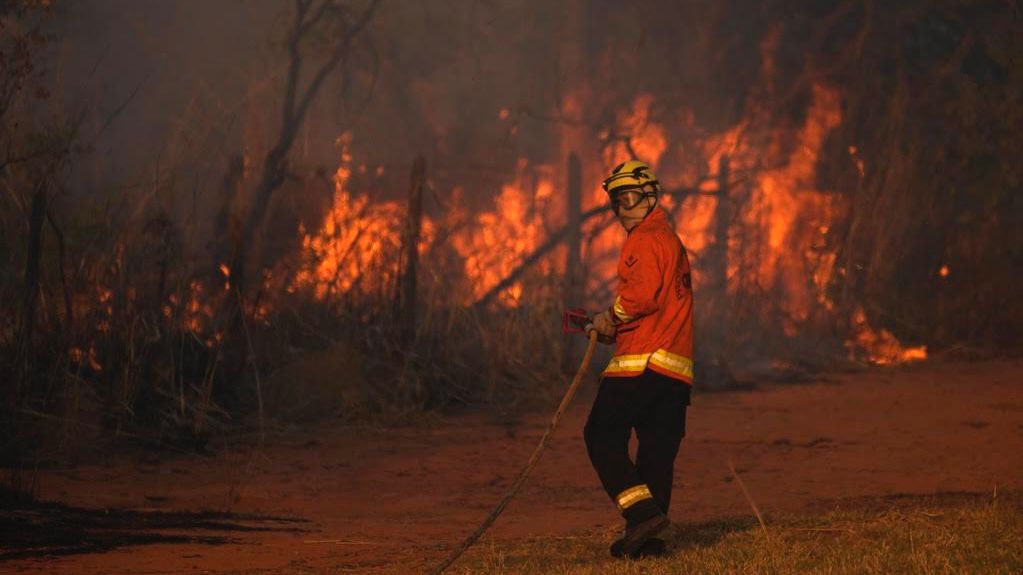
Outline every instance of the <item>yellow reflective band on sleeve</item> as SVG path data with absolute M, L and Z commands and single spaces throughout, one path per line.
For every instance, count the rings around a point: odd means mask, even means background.
M 684 356 L 672 353 L 663 349 L 659 349 L 650 356 L 649 361 L 656 366 L 685 378 L 691 380 L 693 376 L 693 363 L 691 359 Z
M 641 372 L 646 368 L 647 363 L 651 356 L 648 352 L 647 354 L 625 355 L 621 355 L 612 357 L 604 373 Z
M 615 499 L 619 510 L 624 511 L 633 505 L 639 502 L 653 497 L 646 484 L 641 484 L 627 489 L 620 493 Z
M 621 296 L 617 296 L 614 303 L 612 308 L 614 314 L 621 323 L 627 323 L 635 319 L 635 317 L 627 313 L 624 308 L 621 304 Z

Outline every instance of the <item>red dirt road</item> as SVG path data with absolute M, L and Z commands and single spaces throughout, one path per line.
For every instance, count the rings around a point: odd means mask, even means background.
M 154 525 L 154 533 L 183 536 L 185 540 L 121 546 L 107 551 L 41 557 L 35 550 L 22 557 L 0 561 L 0 572 L 100 574 L 311 572 L 419 573 L 444 556 L 446 548 L 467 535 L 503 495 L 543 431 L 548 416 L 538 413 L 512 429 L 490 424 L 482 416 L 451 418 L 436 427 L 377 430 L 331 428 L 271 438 L 259 453 L 236 447 L 217 457 L 180 457 L 149 464 L 127 460 L 38 473 L 39 499 L 95 510 L 218 511 L 305 519 L 303 524 L 235 516 L 212 524 Z M 689 413 L 688 433 L 678 460 L 672 518 L 682 524 L 750 514 L 749 507 L 727 467 L 730 458 L 764 514 L 816 510 L 848 498 L 959 491 L 1021 490 L 1023 479 L 1023 361 L 980 363 L 942 363 L 833 375 L 824 383 L 767 386 L 759 391 L 698 394 Z M 488 534 L 497 540 L 568 535 L 618 526 L 616 510 L 601 490 L 585 455 L 581 432 L 588 404 L 577 400 L 533 476 Z

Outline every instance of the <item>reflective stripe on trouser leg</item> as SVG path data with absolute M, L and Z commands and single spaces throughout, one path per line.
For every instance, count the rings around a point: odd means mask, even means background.
M 618 494 L 615 498 L 619 511 L 623 512 L 635 504 L 644 500 L 653 498 L 652 494 L 646 484 L 641 484 L 629 488 Z

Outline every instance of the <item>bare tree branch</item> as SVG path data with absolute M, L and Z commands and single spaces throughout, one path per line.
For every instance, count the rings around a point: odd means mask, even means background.
M 299 95 L 299 85 L 303 62 L 301 43 L 313 24 L 320 21 L 330 11 L 337 10 L 341 18 L 346 19 L 335 3 L 328 1 L 323 3 L 310 20 L 306 17 L 312 5 L 312 0 L 296 0 L 296 14 L 288 44 L 290 60 L 281 115 L 282 123 L 278 140 L 267 155 L 260 180 L 255 192 L 253 202 L 243 225 L 243 229 L 231 265 L 233 280 L 232 284 L 243 297 L 246 279 L 245 267 L 246 253 L 252 245 L 257 231 L 263 220 L 273 192 L 283 184 L 287 174 L 286 160 L 295 138 L 309 108 L 327 77 L 347 55 L 355 37 L 363 31 L 380 4 L 380 0 L 373 0 L 354 23 L 345 22 L 343 35 L 326 61 L 317 70 L 306 89 Z
M 474 308 L 481 309 L 490 303 L 499 293 L 513 285 L 530 268 L 551 252 L 562 242 L 566 239 L 571 231 L 571 226 L 565 225 L 549 236 L 546 241 L 528 255 L 504 278 L 488 291 L 474 304 Z M 696 188 L 684 188 L 682 189 L 662 192 L 662 195 L 672 196 L 681 200 L 690 195 L 713 195 L 717 193 L 702 191 Z M 579 220 L 579 226 L 592 219 L 610 212 L 610 207 L 606 205 L 600 205 L 582 213 Z

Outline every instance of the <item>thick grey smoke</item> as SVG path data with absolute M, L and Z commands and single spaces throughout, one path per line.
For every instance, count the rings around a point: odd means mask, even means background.
M 286 55 L 284 41 L 292 16 L 291 3 L 264 0 L 208 2 L 195 0 L 161 1 L 103 0 L 59 5 L 55 23 L 57 43 L 49 66 L 57 104 L 68 117 L 82 117 L 81 140 L 94 147 L 75 170 L 83 186 L 139 185 L 174 176 L 204 187 L 217 185 L 227 156 L 246 153 L 255 162 L 275 135 Z M 537 157 L 545 144 L 542 130 L 523 129 L 513 136 L 498 116 L 501 108 L 547 111 L 557 103 L 557 5 L 547 3 L 465 2 L 406 3 L 385 3 L 356 47 L 345 72 L 332 80 L 318 97 L 295 149 L 295 159 L 309 169 L 335 167 L 339 156 L 335 140 L 345 130 L 353 131 L 357 160 L 399 170 L 402 181 L 413 156 L 420 151 L 456 175 L 503 173 L 527 147 Z M 309 45 L 307 63 L 318 63 L 318 45 Z

